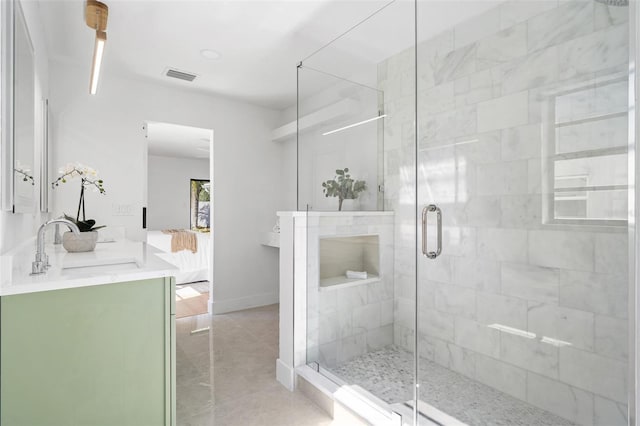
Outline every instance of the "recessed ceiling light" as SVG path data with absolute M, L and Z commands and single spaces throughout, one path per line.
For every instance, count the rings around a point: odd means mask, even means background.
M 201 56 L 209 60 L 216 60 L 220 58 L 221 56 L 222 55 L 218 52 L 210 49 L 204 49 L 200 51 Z

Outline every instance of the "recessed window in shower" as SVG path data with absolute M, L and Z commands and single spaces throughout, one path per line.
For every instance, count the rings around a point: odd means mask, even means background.
M 337 237 L 321 238 L 319 242 L 320 246 L 319 254 L 320 258 L 320 291 L 334 287 L 367 283 L 379 280 L 379 235 L 361 235 L 359 236 Z

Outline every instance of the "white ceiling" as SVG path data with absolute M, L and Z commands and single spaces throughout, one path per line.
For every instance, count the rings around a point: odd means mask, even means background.
M 104 0 L 109 7 L 108 37 L 101 76 L 106 79 L 110 74 L 151 79 L 164 84 L 176 85 L 236 98 L 260 105 L 281 109 L 294 105 L 296 94 L 296 64 L 388 3 L 388 0 L 228 0 Z M 412 1 L 398 0 L 383 12 L 387 15 L 375 20 L 344 37 L 332 47 L 336 55 L 326 55 L 329 61 L 338 61 L 346 69 L 362 64 L 371 65 L 403 49 L 411 42 Z M 56 59 L 84 65 L 90 63 L 93 51 L 94 33 L 83 23 L 84 0 L 39 0 L 51 57 Z M 420 38 L 427 38 L 493 6 L 497 2 L 488 0 L 444 1 L 420 0 L 426 13 L 421 13 Z M 167 78 L 163 73 L 168 66 L 199 75 L 193 83 Z M 208 60 L 199 55 L 202 49 L 212 49 L 222 54 L 218 60 Z
M 186 158 L 209 159 L 210 146 L 212 139 L 212 130 L 174 124 L 157 122 L 148 122 L 146 125 L 146 134 L 148 145 L 148 151 L 149 155 Z

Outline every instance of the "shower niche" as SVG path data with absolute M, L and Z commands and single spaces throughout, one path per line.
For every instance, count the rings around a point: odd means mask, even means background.
M 319 242 L 319 267 L 320 273 L 319 290 L 324 291 L 361 284 L 376 282 L 380 280 L 380 262 L 379 235 L 361 235 L 334 237 L 320 237 Z

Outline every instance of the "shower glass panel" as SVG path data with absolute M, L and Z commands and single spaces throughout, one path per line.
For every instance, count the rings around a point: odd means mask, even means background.
M 333 41 L 302 61 L 298 69 L 298 209 L 306 213 L 307 362 L 330 379 L 380 399 L 387 409 L 402 414 L 403 424 L 449 424 L 453 418 L 470 425 L 627 425 L 630 395 L 628 335 L 635 313 L 630 311 L 628 270 L 629 156 L 629 7 L 594 1 L 463 1 L 400 0 L 388 2 L 335 2 L 334 16 L 341 16 L 339 8 L 360 7 L 363 21 L 346 25 Z M 348 173 L 351 180 L 341 203 L 338 188 Z M 356 181 L 363 180 L 366 190 L 356 191 Z
M 627 241 L 628 189 L 628 7 L 610 6 L 593 1 L 563 1 L 449 2 L 457 10 L 476 8 L 473 14 L 449 27 L 434 32 L 434 14 L 439 3 L 419 0 L 417 12 L 418 207 L 435 203 L 442 211 L 442 254 L 434 259 L 418 259 L 418 406 L 426 416 L 443 412 L 468 424 L 579 425 L 627 425 L 628 377 L 628 245 Z M 435 248 L 435 215 L 428 213 L 426 226 L 429 252 Z
M 343 30 L 337 30 L 335 40 L 302 61 L 298 69 L 298 210 L 306 212 L 307 300 L 307 363 L 341 386 L 358 385 L 359 392 L 370 393 L 388 403 L 388 410 L 409 412 L 403 419 L 410 421 L 414 417 L 410 407 L 392 407 L 413 400 L 414 369 L 413 365 L 416 273 L 415 74 L 415 3 L 408 1 L 335 2 L 333 16 L 339 16 L 354 8 L 362 13 L 361 23 L 348 22 Z M 395 370 L 386 367 L 386 354 L 395 354 L 395 348 L 402 348 L 403 376 L 397 381 Z M 402 70 L 402 79 L 387 82 L 384 75 Z M 387 378 L 395 381 L 392 389 L 384 389 Z

